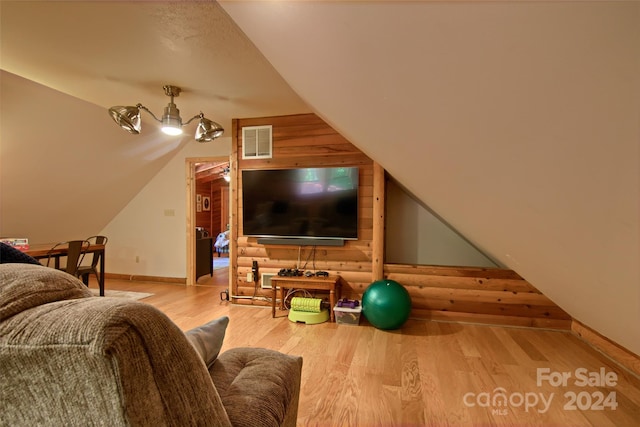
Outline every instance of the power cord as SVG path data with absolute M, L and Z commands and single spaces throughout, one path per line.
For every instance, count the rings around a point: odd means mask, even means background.
M 302 271 L 306 270 L 306 268 L 310 258 L 312 258 L 312 264 L 314 272 L 315 270 L 315 262 L 316 246 L 314 245 L 311 250 L 308 254 L 304 264 L 301 269 Z

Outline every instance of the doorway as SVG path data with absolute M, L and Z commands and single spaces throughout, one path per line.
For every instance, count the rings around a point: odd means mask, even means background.
M 200 235 L 205 229 L 207 235 L 214 238 L 222 231 L 221 227 L 230 223 L 228 216 L 230 211 L 229 206 L 229 187 L 230 183 L 225 177 L 230 178 L 230 157 L 200 157 L 185 159 L 186 179 L 186 199 L 187 267 L 186 282 L 187 286 L 195 285 L 197 281 L 196 262 L 196 229 Z M 216 251 L 212 249 L 212 258 Z M 227 218 L 223 218 L 226 214 Z

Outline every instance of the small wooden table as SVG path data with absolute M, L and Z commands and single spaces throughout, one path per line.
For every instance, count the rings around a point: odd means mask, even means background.
M 284 289 L 300 289 L 328 291 L 330 299 L 330 306 L 329 310 L 331 322 L 335 322 L 333 308 L 340 296 L 341 288 L 340 275 L 330 275 L 326 277 L 320 276 L 274 276 L 271 278 L 272 296 L 272 317 L 275 317 L 276 299 L 278 286 L 280 289 L 280 298 L 281 302 L 280 307 L 284 311 Z

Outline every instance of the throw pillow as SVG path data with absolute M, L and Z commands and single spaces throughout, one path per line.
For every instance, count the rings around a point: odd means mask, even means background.
M 218 355 L 222 346 L 229 319 L 226 315 L 196 328 L 189 330 L 185 334 L 193 346 L 202 358 L 208 369 L 212 366 Z
M 37 265 L 41 265 L 40 262 L 27 254 L 11 246 L 4 243 L 0 242 L 0 263 L 23 263 Z

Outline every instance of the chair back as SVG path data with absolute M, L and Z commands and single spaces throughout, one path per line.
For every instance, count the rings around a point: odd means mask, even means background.
M 98 245 L 106 245 L 109 239 L 105 236 L 99 235 L 95 235 L 97 236 L 92 236 L 87 238 L 86 240 L 90 242 L 93 242 Z M 101 253 L 97 252 L 98 253 L 93 253 L 93 255 L 91 265 L 94 269 L 96 268 L 100 259 Z
M 82 262 L 87 251 L 91 244 L 88 240 L 74 240 L 55 244 L 49 251 L 47 257 L 47 266 L 49 266 L 51 258 L 60 257 L 56 253 L 59 248 L 65 246 L 68 247 L 66 256 L 67 260 L 66 266 L 62 270 L 70 274 L 75 276 L 78 268 Z
M 68 273 L 75 276 L 78 268 L 82 262 L 90 246 L 90 242 L 86 240 L 74 240 L 68 242 L 68 247 L 67 262 L 65 270 Z

